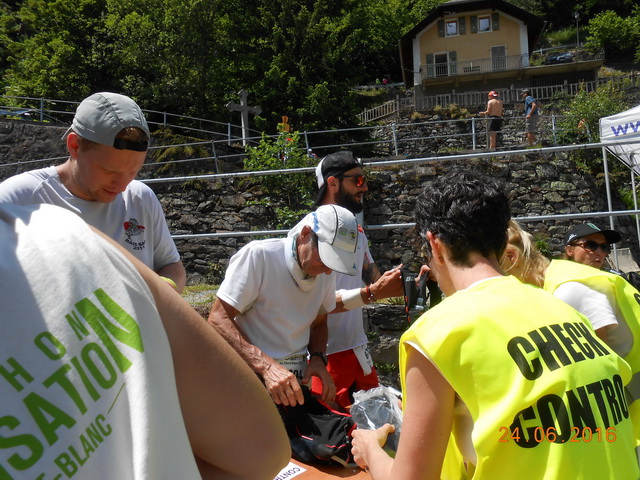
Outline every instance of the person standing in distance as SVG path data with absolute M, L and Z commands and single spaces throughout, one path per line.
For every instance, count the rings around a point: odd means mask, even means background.
M 131 98 L 116 93 L 102 92 L 93 94 L 82 101 L 77 109 L 71 126 L 65 134 L 69 158 L 61 165 L 25 172 L 9 178 L 0 184 L 0 201 L 22 205 L 46 203 L 60 206 L 77 214 L 89 224 L 106 234 L 162 277 L 180 293 L 186 284 L 186 273 L 175 244 L 171 237 L 161 205 L 151 188 L 134 179 L 144 163 L 149 146 L 150 131 L 142 110 Z
M 381 274 L 372 257 L 368 247 L 368 241 L 360 224 L 357 229 L 359 234 L 356 263 L 357 271 L 355 276 L 336 273 L 337 310 L 347 310 L 340 313 L 330 313 L 328 319 L 327 369 L 331 375 L 336 386 L 336 403 L 344 409 L 353 403 L 352 392 L 360 390 L 365 390 L 377 387 L 379 383 L 377 374 L 367 347 L 367 336 L 364 330 L 362 311 L 363 306 L 376 300 L 391 297 L 403 296 L 402 277 L 399 267 Z M 360 161 L 349 151 L 339 151 L 326 156 L 317 166 L 316 173 L 319 190 L 316 205 L 340 205 L 355 214 L 362 212 L 363 208 L 362 200 L 368 186 Z M 318 395 L 322 392 L 322 385 L 315 376 L 312 380 L 312 391 Z
M 489 134 L 489 139 L 490 140 L 489 149 L 495 149 L 497 142 L 497 134 L 501 129 L 503 121 L 503 102 L 498 99 L 498 93 L 494 91 L 490 91 L 488 94 L 488 98 L 489 98 L 486 111 L 482 112 L 480 114 L 490 118 L 487 126 L 487 130 Z
M 535 134 L 537 130 L 539 115 L 537 102 L 531 95 L 531 91 L 528 89 L 524 89 L 521 93 L 521 97 L 524 101 L 525 109 L 525 136 L 530 146 L 533 146 L 537 140 Z

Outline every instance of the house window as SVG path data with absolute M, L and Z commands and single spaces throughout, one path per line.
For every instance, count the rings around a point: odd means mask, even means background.
M 439 54 L 435 54 L 435 76 L 440 77 L 449 76 L 449 63 L 448 65 L 449 59 L 447 53 L 443 53 Z
M 447 20 L 446 23 L 446 36 L 453 36 L 458 35 L 458 23 L 457 19 L 455 20 Z
M 478 31 L 481 32 L 488 32 L 492 31 L 491 24 L 491 20 L 490 16 L 485 16 L 483 17 L 478 17 Z

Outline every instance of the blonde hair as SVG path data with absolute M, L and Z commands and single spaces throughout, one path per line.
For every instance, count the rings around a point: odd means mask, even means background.
M 523 282 L 542 287 L 544 283 L 544 275 L 550 261 L 536 249 L 532 235 L 522 229 L 514 219 L 510 220 L 508 230 L 508 243 L 500 261 L 501 266 L 505 273 L 515 276 Z

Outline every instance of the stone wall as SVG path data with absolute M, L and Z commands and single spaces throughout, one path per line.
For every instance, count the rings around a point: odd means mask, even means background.
M 607 209 L 605 189 L 591 177 L 580 172 L 565 154 L 529 154 L 524 149 L 522 155 L 484 159 L 440 161 L 398 166 L 369 167 L 369 191 L 365 198 L 364 225 L 400 224 L 411 222 L 415 196 L 436 176 L 453 169 L 471 169 L 501 179 L 510 191 L 514 216 L 550 215 L 577 212 L 603 211 Z M 195 180 L 182 183 L 150 183 L 164 207 L 171 232 L 175 234 L 200 234 L 273 229 L 278 224 L 276 212 L 271 206 L 259 205 L 254 202 L 266 197 L 259 177 L 234 177 L 209 181 Z M 51 162 L 29 163 L 18 165 L 14 163 L 65 155 L 65 149 L 61 137 L 65 130 L 61 127 L 44 127 L 34 122 L 0 120 L 0 180 L 20 171 L 43 166 Z M 180 239 L 176 240 L 192 283 L 208 282 L 217 283 L 222 279 L 229 257 L 243 245 L 256 237 L 231 237 Z M 411 245 L 411 229 L 389 229 L 367 231 L 372 252 L 383 270 L 401 263 L 418 265 L 420 260 Z M 546 221 L 527 224 L 528 229 L 548 244 L 551 250 L 559 254 L 561 250 L 561 240 L 570 222 Z M 616 226 L 623 234 L 622 247 L 629 246 L 638 259 L 636 234 L 629 218 L 617 217 Z M 442 142 L 441 138 L 425 135 L 417 152 L 405 153 L 405 158 L 429 156 Z M 180 167 L 172 167 L 171 172 L 164 172 L 162 176 L 181 175 Z M 625 209 L 621 201 L 614 200 L 614 210 Z M 237 165 L 223 165 L 223 171 L 238 170 Z M 194 166 L 188 164 L 189 174 L 211 172 L 194 170 Z M 153 172 L 145 169 L 143 177 L 153 176 Z M 604 225 L 606 220 L 602 219 L 598 222 Z M 420 132 L 412 132 L 416 138 Z M 460 127 L 451 125 L 452 130 Z

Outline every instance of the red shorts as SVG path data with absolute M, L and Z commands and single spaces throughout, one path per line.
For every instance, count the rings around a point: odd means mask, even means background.
M 353 350 L 348 350 L 328 355 L 328 361 L 327 370 L 331 375 L 336 386 L 336 403 L 343 408 L 345 408 L 353 403 L 352 393 L 361 390 L 367 390 L 379 386 L 378 377 L 374 366 L 370 375 L 364 375 L 362 368 Z M 312 379 L 312 392 L 317 395 L 322 395 L 322 383 L 319 378 L 314 376 Z

